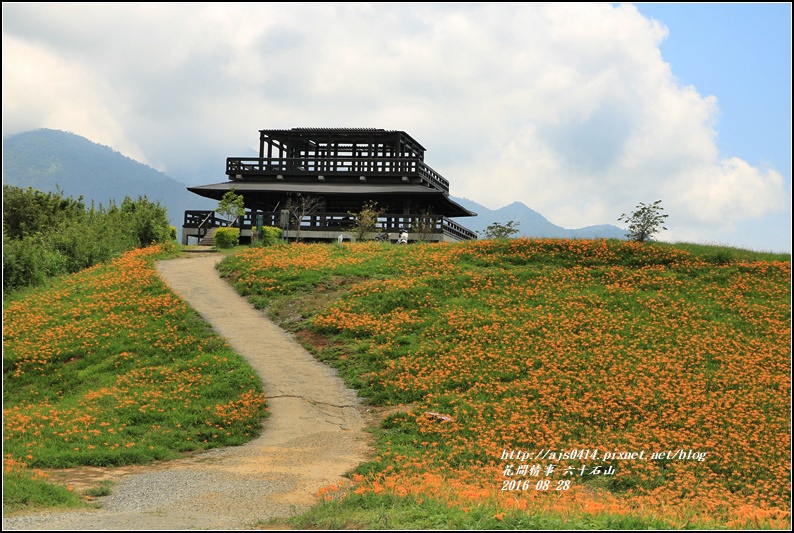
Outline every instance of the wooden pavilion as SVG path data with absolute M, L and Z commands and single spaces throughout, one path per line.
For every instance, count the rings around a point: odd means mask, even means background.
M 384 212 L 378 221 L 378 231 L 387 233 L 391 240 L 396 240 L 398 232 L 404 228 L 408 231 L 411 240 L 457 241 L 477 238 L 476 234 L 450 218 L 477 216 L 449 198 L 449 182 L 424 162 L 425 148 L 405 132 L 370 128 L 295 128 L 289 129 L 260 130 L 258 158 L 228 157 L 226 163 L 227 182 L 188 187 L 192 193 L 218 201 L 231 189 L 244 198 L 246 214 L 240 221 L 221 220 L 214 211 L 185 211 L 182 242 L 187 245 L 189 237 L 201 239 L 213 227 L 234 224 L 241 228 L 241 240 L 251 239 L 252 229 L 258 225 L 282 227 L 288 240 L 298 233 L 294 218 L 288 215 L 290 207 L 303 198 L 313 198 L 320 206 L 300 221 L 300 237 L 305 240 L 337 240 L 340 235 L 349 239 L 354 220 L 350 213 L 359 213 L 367 202 L 375 202 Z

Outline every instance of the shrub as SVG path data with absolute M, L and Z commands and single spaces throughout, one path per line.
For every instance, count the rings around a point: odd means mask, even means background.
M 240 232 L 238 228 L 226 227 L 220 227 L 215 231 L 214 238 L 216 248 L 229 248 L 238 244 L 239 240 Z
M 108 260 L 130 249 L 147 246 L 154 242 L 163 243 L 176 239 L 176 229 L 169 225 L 166 209 L 157 202 L 151 202 L 145 196 L 133 200 L 127 196 L 119 206 L 112 201 L 108 208 L 83 205 L 82 198 L 76 200 L 63 197 L 62 193 L 43 193 L 34 189 L 3 186 L 3 240 L 4 248 L 3 271 L 3 292 L 44 283 L 49 278 L 78 271 Z
M 3 250 L 3 289 L 4 293 L 30 286 L 42 285 L 49 278 L 67 273 L 67 265 L 68 259 L 59 252 L 46 244 L 41 237 L 25 239 L 4 239 Z
M 137 239 L 138 247 L 144 247 L 154 243 L 161 243 L 167 241 L 170 234 L 170 226 L 166 209 L 157 202 L 151 202 L 144 195 L 136 200 L 126 197 L 123 201 L 121 207 L 124 222 L 133 236 Z
M 276 244 L 280 242 L 282 238 L 283 233 L 282 229 L 278 227 L 269 226 L 265 226 L 261 228 L 261 242 L 263 246 L 268 246 Z
M 61 191 L 54 193 L 46 193 L 30 188 L 22 188 L 3 184 L 3 213 L 4 243 L 9 239 L 23 239 L 50 228 L 56 227 L 64 222 L 82 218 L 86 209 L 82 196 L 77 199 L 65 197 Z

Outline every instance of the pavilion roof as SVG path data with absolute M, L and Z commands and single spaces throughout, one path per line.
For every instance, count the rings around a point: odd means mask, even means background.
M 444 215 L 454 217 L 475 216 L 478 215 L 450 199 L 448 195 L 436 189 L 416 184 L 319 183 L 303 182 L 286 182 L 282 183 L 262 182 L 229 181 L 219 183 L 188 187 L 189 191 L 208 198 L 219 199 L 227 192 L 233 188 L 236 193 L 241 195 L 261 193 L 279 194 L 298 193 L 308 195 L 326 196 L 331 195 L 348 195 L 361 197 L 384 196 L 391 195 L 432 198 L 437 202 L 449 208 L 449 214 Z

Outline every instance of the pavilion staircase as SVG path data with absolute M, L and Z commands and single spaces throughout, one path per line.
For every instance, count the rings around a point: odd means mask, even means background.
M 214 239 L 214 235 L 216 231 L 217 227 L 212 227 L 207 230 L 206 235 L 199 241 L 198 246 L 205 246 L 214 247 L 215 242 Z

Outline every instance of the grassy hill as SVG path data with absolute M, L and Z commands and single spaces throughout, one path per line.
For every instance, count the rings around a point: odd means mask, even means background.
M 155 271 L 153 260 L 170 255 L 163 245 L 130 251 L 117 259 L 49 282 L 47 286 L 5 295 L 3 318 L 3 485 L 4 513 L 42 505 L 77 506 L 85 502 L 62 487 L 49 486 L 41 469 L 134 464 L 178 457 L 181 452 L 245 443 L 260 431 L 260 420 L 266 416 L 266 402 L 261 383 L 250 365 L 228 347 L 185 303 L 166 287 Z
M 376 456 L 350 476 L 350 483 L 321 490 L 323 504 L 292 522 L 295 527 L 578 529 L 687 527 L 784 528 L 790 525 L 791 283 L 790 257 L 708 247 L 591 240 L 515 240 L 397 246 L 377 243 L 296 245 L 241 249 L 220 263 L 221 272 L 238 290 L 292 332 L 324 362 L 338 368 L 345 381 L 385 415 L 376 430 Z M 11 341 L 23 335 L 55 350 L 58 342 L 36 316 L 27 316 L 4 340 L 4 395 L 4 415 L 6 456 L 21 462 L 32 435 L 14 431 L 44 399 L 22 396 L 24 390 L 39 390 L 35 375 L 21 387 L 11 377 L 23 347 Z M 131 338 L 126 345 L 113 345 L 93 365 L 125 360 L 120 354 L 139 349 Z M 50 312 L 57 317 L 80 316 L 90 300 L 80 299 Z M 32 304 L 23 297 L 5 309 L 4 321 Z M 34 297 L 52 301 L 65 290 L 61 285 Z M 73 337 L 104 346 L 103 336 L 72 333 Z M 81 421 L 82 402 L 72 399 L 70 418 Z M 49 452 L 38 438 L 31 465 Z M 136 321 L 153 313 L 131 306 Z M 179 343 L 181 329 L 170 327 L 172 343 Z M 92 456 L 88 451 L 68 455 L 75 460 Z M 86 382 L 83 395 L 97 396 Z

